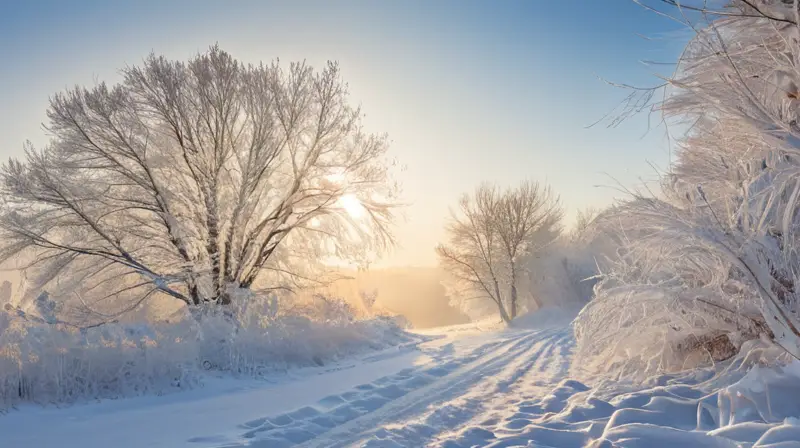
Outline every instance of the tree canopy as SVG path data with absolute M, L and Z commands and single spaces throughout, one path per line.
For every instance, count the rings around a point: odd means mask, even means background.
M 304 281 L 318 281 L 318 274 L 307 270 L 329 257 L 354 258 L 378 251 L 391 242 L 392 210 L 397 192 L 386 157 L 387 137 L 363 131 L 360 109 L 350 106 L 347 87 L 335 62 L 318 72 L 304 63 L 245 65 L 216 46 L 184 63 L 152 54 L 139 66 L 125 67 L 119 84 L 100 83 L 92 88 L 77 87 L 52 96 L 47 114 L 51 143 L 39 150 L 28 145 L 23 160 L 12 159 L 0 169 L 3 201 L 0 217 L 1 259 L 21 256 L 39 288 L 57 281 L 62 289 L 70 285 L 84 304 L 116 303 L 116 310 L 158 293 L 190 304 L 230 302 L 229 288 L 250 288 L 259 282 L 270 288 L 289 288 Z

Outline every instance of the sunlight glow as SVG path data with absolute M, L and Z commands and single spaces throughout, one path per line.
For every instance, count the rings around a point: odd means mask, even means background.
M 337 184 L 341 184 L 345 182 L 346 178 L 344 170 L 336 170 L 330 174 L 326 177 L 327 181 Z
M 346 194 L 339 198 L 338 203 L 351 217 L 355 218 L 359 218 L 363 216 L 365 211 L 364 207 L 358 198 L 353 194 Z

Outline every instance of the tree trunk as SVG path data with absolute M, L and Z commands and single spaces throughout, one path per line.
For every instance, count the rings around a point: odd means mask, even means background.
M 223 293 L 220 280 L 221 278 L 221 256 L 219 244 L 219 222 L 217 198 L 217 188 L 216 181 L 207 189 L 205 195 L 206 217 L 207 236 L 206 248 L 211 266 L 211 276 L 213 292 L 213 297 L 219 299 Z
M 501 301 L 496 304 L 498 304 L 498 308 L 501 318 L 505 324 L 510 325 L 511 321 L 508 314 L 505 309 L 504 304 L 503 306 L 502 301 Z
M 517 289 L 515 284 L 512 284 L 511 289 L 511 304 L 510 317 L 513 321 L 517 316 Z
M 193 305 L 198 305 L 201 303 L 201 299 L 199 290 L 196 285 L 195 281 L 190 280 L 187 284 L 188 287 L 190 300 L 191 300 Z
M 517 314 L 517 306 L 518 294 L 516 284 L 516 278 L 515 265 L 512 261 L 511 266 L 511 313 L 510 317 L 512 320 L 516 318 Z
M 507 324 L 511 324 L 511 317 L 510 319 L 503 302 L 502 297 L 497 279 L 493 277 L 494 286 L 496 297 L 496 302 L 498 306 L 499 312 L 503 321 Z

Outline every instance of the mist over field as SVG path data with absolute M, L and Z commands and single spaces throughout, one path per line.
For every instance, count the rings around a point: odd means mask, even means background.
M 458 309 L 453 307 L 442 283 L 446 275 L 440 268 L 413 267 L 396 268 L 375 269 L 367 271 L 347 271 L 343 274 L 354 279 L 339 280 L 328 288 L 331 294 L 343 297 L 355 303 L 360 303 L 360 291 L 377 292 L 377 306 L 407 318 L 414 328 L 427 328 L 467 323 L 470 319 Z

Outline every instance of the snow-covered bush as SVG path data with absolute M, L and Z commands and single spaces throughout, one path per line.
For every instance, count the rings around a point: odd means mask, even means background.
M 378 297 L 378 290 L 374 289 L 373 291 L 366 291 L 362 290 L 358 293 L 361 300 L 361 303 L 367 313 L 373 313 L 376 311 L 375 307 Z
M 291 308 L 279 302 L 292 300 L 290 296 L 250 296 L 246 300 L 237 293 L 231 307 L 185 308 L 168 322 L 130 323 L 111 323 L 89 329 L 78 329 L 61 322 L 49 323 L 44 319 L 10 308 L 0 312 L 0 407 L 26 401 L 42 403 L 74 401 L 154 393 L 158 394 L 198 385 L 208 370 L 239 375 L 258 376 L 292 367 L 322 365 L 345 355 L 397 345 L 411 339 L 392 318 L 357 320 L 343 307 L 334 305 L 315 319 L 282 311 Z
M 655 197 L 640 196 L 614 209 L 604 219 L 609 232 L 617 232 L 624 244 L 615 263 L 596 288 L 596 297 L 574 322 L 582 366 L 611 366 L 621 373 L 647 374 L 655 370 L 676 370 L 733 356 L 746 340 L 762 337 L 800 358 L 800 310 L 796 288 L 800 273 L 798 201 L 800 194 L 800 133 L 798 121 L 800 33 L 793 1 L 729 1 L 723 14 L 703 14 L 704 23 L 693 23 L 697 33 L 684 52 L 675 76 L 669 80 L 670 94 L 661 107 L 666 115 L 693 123 L 677 151 L 677 157 Z M 707 4 L 698 1 L 696 8 L 708 8 Z
M 525 260 L 522 290 L 525 308 L 529 311 L 542 307 L 567 305 L 571 307 L 587 303 L 593 297 L 593 289 L 598 280 L 598 276 L 609 264 L 609 260 L 615 257 L 619 242 L 591 221 L 578 224 L 572 232 L 564 234 L 546 247 L 539 253 Z
M 30 320 L 0 311 L 0 405 L 7 406 L 22 401 L 32 401 L 41 403 L 58 402 L 69 402 L 82 399 L 106 398 L 147 393 L 159 393 L 177 387 L 187 387 L 197 380 L 191 373 L 196 344 L 188 343 L 189 337 L 180 338 L 175 328 L 162 328 L 146 325 L 130 325 L 110 324 L 82 331 L 62 325 Z
M 575 331 L 582 364 L 587 367 L 619 369 L 619 373 L 645 374 L 665 370 L 678 370 L 706 362 L 725 359 L 735 354 L 742 342 L 768 333 L 768 327 L 760 311 L 760 293 L 745 264 L 723 240 L 733 246 L 738 242 L 745 249 L 745 239 L 733 239 L 736 232 L 719 229 L 714 219 L 697 210 L 674 207 L 661 200 L 640 198 L 616 209 L 607 216 L 608 220 L 627 229 L 628 239 L 619 252 L 619 257 L 595 287 L 595 296 L 575 321 Z

